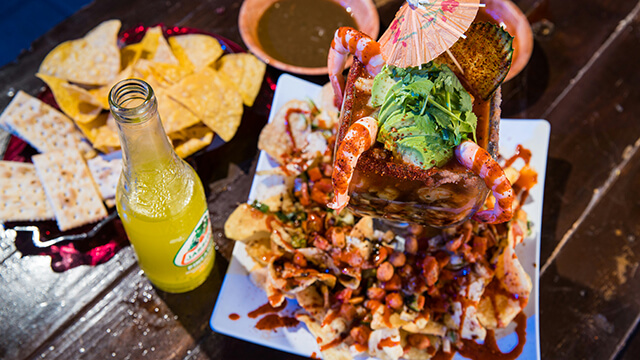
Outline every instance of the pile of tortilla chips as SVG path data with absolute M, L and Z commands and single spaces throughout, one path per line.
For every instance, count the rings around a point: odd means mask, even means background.
M 266 65 L 249 53 L 225 54 L 218 40 L 208 35 L 198 34 L 175 35 L 166 40 L 160 27 L 149 28 L 140 42 L 119 48 L 118 35 L 121 25 L 120 20 L 109 20 L 99 25 L 82 38 L 61 43 L 48 54 L 42 63 L 37 76 L 49 86 L 61 110 L 74 122 L 96 149 L 108 153 L 120 148 L 115 121 L 109 113 L 108 95 L 110 90 L 118 81 L 128 78 L 139 78 L 150 84 L 158 100 L 158 110 L 165 129 L 179 156 L 185 157 L 207 146 L 217 133 L 223 141 L 228 141 L 235 135 L 243 113 L 243 105 L 252 106 L 260 89 Z

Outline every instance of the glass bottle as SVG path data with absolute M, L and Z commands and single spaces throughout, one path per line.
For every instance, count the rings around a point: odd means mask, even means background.
M 127 79 L 119 82 L 111 90 L 109 96 L 110 109 L 118 125 L 123 161 L 123 169 L 116 192 L 117 211 L 138 259 L 138 263 L 152 283 L 161 290 L 176 293 L 192 290 L 204 282 L 212 270 L 215 254 L 213 237 L 207 204 L 202 184 L 198 176 L 191 166 L 177 156 L 163 128 L 157 109 L 157 100 L 150 85 L 139 79 Z

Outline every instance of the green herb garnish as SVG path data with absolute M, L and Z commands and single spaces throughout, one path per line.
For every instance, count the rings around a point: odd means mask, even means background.
M 378 119 L 379 129 L 377 140 L 384 144 L 385 148 L 404 160 L 424 169 L 444 165 L 453 155 L 453 148 L 466 139 L 475 139 L 477 117 L 472 111 L 473 105 L 471 97 L 461 84 L 456 76 L 447 66 L 429 63 L 421 67 L 400 68 L 386 65 L 375 78 L 372 93 L 372 106 L 380 106 Z
M 262 212 L 263 213 L 268 213 L 269 211 L 269 206 L 260 202 L 259 202 L 256 200 L 255 199 L 251 205 L 254 208 Z

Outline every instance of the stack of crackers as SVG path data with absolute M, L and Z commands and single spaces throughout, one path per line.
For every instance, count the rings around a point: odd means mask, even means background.
M 107 210 L 102 200 L 109 201 L 115 197 L 115 189 L 121 169 L 121 160 L 104 161 L 86 141 L 72 120 L 49 105 L 23 92 L 19 91 L 0 117 L 0 127 L 20 137 L 41 153 L 32 157 L 33 164 L 7 161 L 0 161 L 0 221 L 26 221 L 56 219 L 60 230 L 65 230 L 97 221 L 107 216 Z M 90 171 L 89 164 L 93 164 L 94 172 Z
M 244 106 L 252 106 L 260 89 L 266 65 L 250 54 L 225 54 L 218 40 L 211 36 L 200 34 L 175 35 L 166 40 L 160 27 L 149 28 L 140 42 L 122 48 L 118 47 L 119 20 L 110 20 L 99 25 L 82 38 L 65 42 L 57 46 L 46 56 L 36 76 L 44 81 L 52 92 L 61 111 L 20 90 L 0 116 L 0 127 L 26 141 L 40 153 L 32 158 L 33 164 L 0 161 L 0 221 L 26 221 L 56 219 L 60 230 L 65 230 L 97 221 L 108 214 L 104 202 L 112 204 L 122 165 L 118 156 L 108 160 L 105 155 L 120 149 L 116 122 L 109 114 L 108 92 L 118 81 L 128 78 L 139 78 L 151 84 L 158 102 L 158 111 L 166 132 L 179 156 L 185 157 L 207 146 L 216 135 L 228 142 L 235 134 L 242 118 Z

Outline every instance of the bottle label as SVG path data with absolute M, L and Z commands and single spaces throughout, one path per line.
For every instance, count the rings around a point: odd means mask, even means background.
M 174 265 L 181 267 L 187 266 L 188 270 L 192 270 L 198 265 L 202 263 L 208 253 L 212 243 L 212 232 L 208 209 L 205 209 L 205 212 L 187 239 L 183 244 L 174 259 Z

